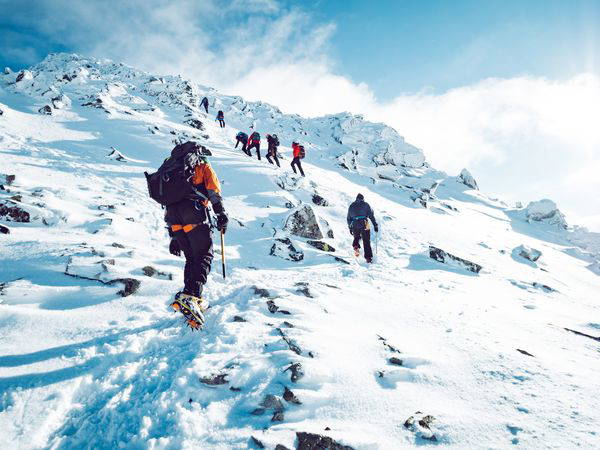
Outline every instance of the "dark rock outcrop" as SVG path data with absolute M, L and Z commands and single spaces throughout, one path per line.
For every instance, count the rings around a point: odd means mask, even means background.
M 204 130 L 204 126 L 202 122 L 200 120 L 193 118 L 191 118 L 184 121 L 185 124 L 191 127 L 199 130 L 202 131 Z
M 430 441 L 435 442 L 438 440 L 436 436 L 432 431 L 431 426 L 435 420 L 434 416 L 428 415 L 423 415 L 423 412 L 417 411 L 414 415 L 410 416 L 404 423 L 404 427 L 414 432 L 419 438 Z
M 227 384 L 230 382 L 227 379 L 228 374 L 224 373 L 226 374 L 215 374 L 208 376 L 204 377 L 200 377 L 199 380 L 202 383 L 211 386 L 215 386 Z
M 263 443 L 258 439 L 253 436 L 250 437 L 252 438 L 250 438 L 253 445 L 260 449 L 264 449 L 265 447 Z
M 542 256 L 542 252 L 536 249 L 528 247 L 524 245 L 520 245 L 513 250 L 513 253 L 517 255 L 530 261 L 535 262 Z
M 277 313 L 278 312 L 282 314 L 288 315 L 292 314 L 290 312 L 286 310 L 282 310 L 277 306 L 273 300 L 268 300 L 267 303 L 267 307 L 269 311 L 273 314 Z
M 312 201 L 315 205 L 322 206 L 329 206 L 329 202 L 324 198 L 318 194 L 317 195 L 316 193 L 312 195 Z
M 296 446 L 296 450 L 354 450 L 353 447 L 341 444 L 337 442 L 330 437 L 306 432 L 296 432 L 297 441 Z
M 45 115 L 52 115 L 52 108 L 48 105 L 46 105 L 38 109 L 38 113 Z
M 311 240 L 307 240 L 307 244 L 308 244 L 320 250 L 328 252 L 335 252 L 335 248 L 326 243 L 322 241 Z
M 131 278 L 118 278 L 120 279 L 111 280 L 105 284 L 112 285 L 118 283 L 123 284 L 124 288 L 116 293 L 124 297 L 126 297 L 134 294 L 140 289 L 141 283 L 139 280 Z
M 283 398 L 286 402 L 296 404 L 300 406 L 301 402 L 293 392 L 288 387 L 284 387 L 284 391 Z
M 2 219 L 10 222 L 29 223 L 31 220 L 30 213 L 17 206 L 13 202 L 9 202 L 4 203 L 0 203 L 0 219 Z
M 7 227 L 1 224 L 0 225 L 0 233 L 5 234 L 10 234 L 10 229 Z
M 309 239 L 322 239 L 323 235 L 312 207 L 308 205 L 303 205 L 288 217 L 284 228 L 292 234 Z
M 299 355 L 303 354 L 302 353 L 302 350 L 298 344 L 295 341 L 285 334 L 281 328 L 277 328 L 277 330 L 282 337 L 282 338 L 287 345 L 290 350 Z
M 172 274 L 160 271 L 151 266 L 145 266 L 141 269 L 145 276 L 152 277 L 163 279 L 171 280 L 173 279 L 173 275 Z
M 455 266 L 461 267 L 465 269 L 475 273 L 479 273 L 482 268 L 480 265 L 467 260 L 456 256 L 449 253 L 439 248 L 433 246 L 429 246 L 429 257 L 439 262 L 449 264 Z
M 301 378 L 304 376 L 304 371 L 302 366 L 300 362 L 296 362 L 287 367 L 284 371 L 285 372 L 289 370 L 291 374 L 290 377 L 291 381 L 295 383 L 296 382 Z
M 289 238 L 285 238 L 281 239 L 277 238 L 270 251 L 270 255 L 275 256 L 292 261 L 296 262 L 300 261 L 304 259 L 304 253 L 300 250 L 295 247 L 292 242 Z

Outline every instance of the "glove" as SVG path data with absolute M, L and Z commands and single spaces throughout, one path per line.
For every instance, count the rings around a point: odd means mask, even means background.
M 374 225 L 374 230 L 377 234 L 378 232 L 378 225 Z
M 224 212 L 216 215 L 216 225 L 217 229 L 223 233 L 225 233 L 227 228 L 228 221 L 229 221 L 227 216 Z
M 179 244 L 177 240 L 175 239 L 171 239 L 169 246 L 169 251 L 172 255 L 176 256 L 180 256 L 181 254 L 181 249 Z

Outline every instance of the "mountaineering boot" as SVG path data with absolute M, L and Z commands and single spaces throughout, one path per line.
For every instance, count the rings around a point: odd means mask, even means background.
M 358 248 L 354 248 L 354 255 L 355 257 L 359 257 L 360 255 L 360 249 Z
M 193 330 L 197 330 L 201 329 L 205 322 L 204 313 L 208 308 L 209 304 L 207 300 L 203 298 L 190 295 L 179 291 L 175 296 L 175 298 L 171 305 L 174 310 L 182 313 L 187 323 Z

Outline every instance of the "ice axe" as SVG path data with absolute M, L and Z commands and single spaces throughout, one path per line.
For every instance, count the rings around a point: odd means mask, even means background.
M 224 242 L 224 231 L 222 230 L 220 231 L 221 245 L 221 249 L 222 269 L 222 273 L 224 280 L 226 277 L 226 273 L 225 258 L 225 254 L 224 247 L 225 249 Z

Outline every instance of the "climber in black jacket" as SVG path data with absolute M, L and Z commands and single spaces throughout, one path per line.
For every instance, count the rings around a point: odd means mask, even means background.
M 378 233 L 378 225 L 375 219 L 373 211 L 369 204 L 364 201 L 364 196 L 359 193 L 354 201 L 349 207 L 347 217 L 347 221 L 350 232 L 354 236 L 353 245 L 355 256 L 359 257 L 360 251 L 360 242 L 362 238 L 364 249 L 364 256 L 367 262 L 371 264 L 373 256 L 370 241 L 370 226 L 369 219 L 373 225 L 374 231 Z

